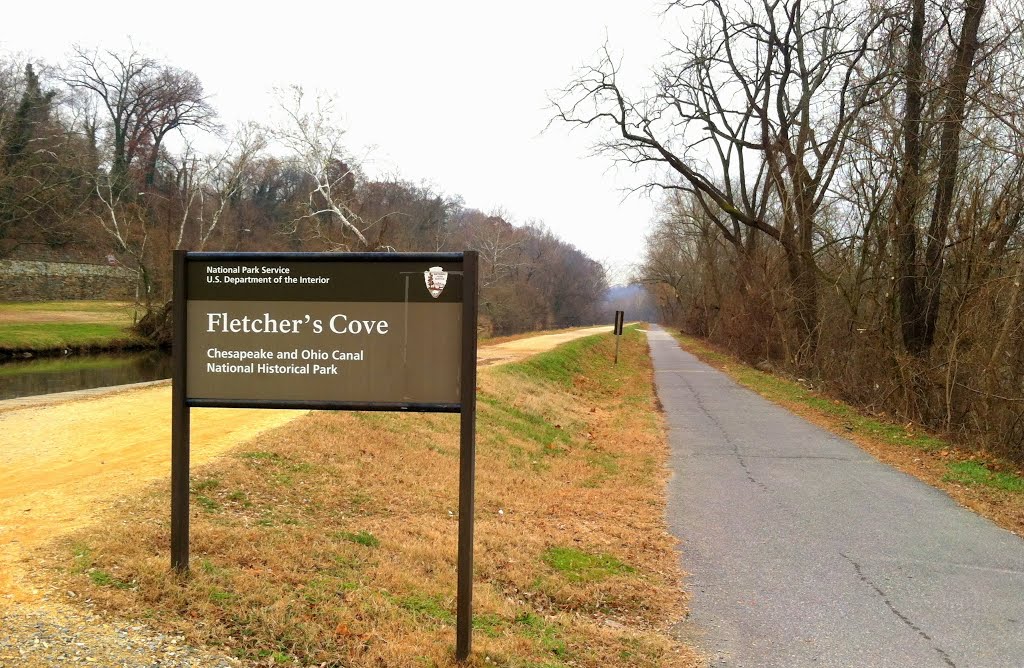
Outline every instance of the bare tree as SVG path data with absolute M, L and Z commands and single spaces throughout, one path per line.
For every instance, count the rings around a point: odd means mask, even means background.
M 819 273 L 815 258 L 818 213 L 826 202 L 839 167 L 852 122 L 862 110 L 873 103 L 887 74 L 865 68 L 875 30 L 885 17 L 874 17 L 864 25 L 858 7 L 844 0 L 790 1 L 763 0 L 734 9 L 721 0 L 699 2 L 672 2 L 671 8 L 702 13 L 694 36 L 673 47 L 670 62 L 659 70 L 654 91 L 633 102 L 618 84 L 616 64 L 606 48 L 598 65 L 587 69 L 554 100 L 557 118 L 581 127 L 599 125 L 617 135 L 600 143 L 602 150 L 635 165 L 654 163 L 667 166 L 680 180 L 650 184 L 665 188 L 681 188 L 694 193 L 727 240 L 738 246 L 744 238 L 752 245 L 761 234 L 777 242 L 784 251 L 802 357 L 813 360 L 817 341 Z
M 146 213 L 139 204 L 125 202 L 113 181 L 109 178 L 96 180 L 95 191 L 100 206 L 95 214 L 95 219 L 105 233 L 114 243 L 117 251 L 130 259 L 139 281 L 139 292 L 147 314 L 152 311 L 154 295 L 153 269 L 148 256 L 149 230 L 146 224 Z
M 291 222 L 289 232 L 298 233 L 305 222 L 310 224 L 311 236 L 323 241 L 332 249 L 352 249 L 351 237 L 355 238 L 358 249 L 368 249 L 370 245 L 365 234 L 369 224 L 356 213 L 350 204 L 356 181 L 356 174 L 343 143 L 344 132 L 335 113 L 333 100 L 325 95 L 319 95 L 310 103 L 301 87 L 294 86 L 277 92 L 279 109 L 284 115 L 284 123 L 268 129 L 268 134 L 287 151 L 289 163 L 310 179 L 311 186 L 303 212 Z
M 973 73 L 980 26 L 986 0 L 966 0 L 960 33 L 943 87 L 941 126 L 935 200 L 932 207 L 925 254 L 925 268 L 923 284 L 923 297 L 913 304 L 919 310 L 911 316 L 915 324 L 923 320 L 923 330 L 915 332 L 918 336 L 911 340 L 911 350 L 920 351 L 929 349 L 934 341 L 942 287 L 945 247 L 947 242 L 960 154 L 960 140 L 963 127 L 968 85 Z M 919 317 L 922 306 L 924 318 Z
M 524 234 L 504 219 L 507 213 L 499 210 L 473 225 L 469 246 L 479 252 L 481 261 L 481 287 L 487 288 L 500 283 L 505 280 L 519 267 L 525 262 L 521 252 L 524 241 Z
M 137 189 L 138 184 L 131 186 L 128 179 L 129 169 L 139 160 L 145 160 L 143 182 L 152 186 L 159 151 L 163 141 L 171 131 L 189 127 L 212 128 L 214 112 L 205 98 L 198 78 L 190 72 L 163 65 L 133 49 L 125 53 L 110 51 L 89 50 L 76 45 L 63 75 L 63 82 L 72 89 L 87 91 L 97 99 L 110 125 L 110 185 L 120 198 Z
M 261 129 L 255 123 L 241 126 L 225 150 L 204 156 L 197 154 L 189 143 L 175 165 L 175 192 L 180 208 L 180 217 L 175 249 L 182 248 L 186 237 L 186 231 L 190 229 L 195 249 L 204 250 L 218 227 L 229 206 L 240 194 L 252 166 L 266 146 L 266 139 Z
M 164 140 L 170 132 L 188 127 L 212 129 L 216 114 L 205 97 L 202 85 L 197 76 L 191 72 L 168 66 L 162 66 L 155 76 L 157 83 L 140 118 L 148 143 L 148 154 L 145 166 L 145 184 L 150 187 L 154 183 L 159 153 Z

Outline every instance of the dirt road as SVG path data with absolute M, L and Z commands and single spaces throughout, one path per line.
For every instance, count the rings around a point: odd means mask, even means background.
M 572 330 L 550 334 L 527 337 L 489 346 L 481 347 L 478 354 L 478 365 L 484 366 L 514 362 L 534 354 L 546 351 L 567 342 L 595 334 L 611 332 L 611 326 L 599 326 Z
M 87 392 L 57 399 L 0 401 L 0 607 L 4 602 L 32 600 L 37 596 L 26 578 L 32 566 L 26 561 L 31 549 L 92 521 L 97 512 L 119 496 L 133 492 L 153 480 L 170 477 L 170 386 L 168 382 L 139 388 L 103 393 Z M 197 467 L 263 431 L 280 426 L 305 414 L 301 411 L 238 409 L 193 409 L 192 414 L 191 462 Z M 605 326 L 525 338 L 480 348 L 479 365 L 510 363 L 577 338 L 611 330 Z

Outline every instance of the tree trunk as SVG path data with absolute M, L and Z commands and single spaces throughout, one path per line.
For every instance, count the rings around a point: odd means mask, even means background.
M 978 34 L 986 0 L 967 0 L 960 39 L 946 81 L 941 129 L 936 197 L 932 212 L 925 258 L 926 268 L 924 287 L 925 314 L 924 323 L 924 348 L 928 348 L 933 344 L 938 317 L 944 264 L 944 250 L 947 239 L 957 175 L 961 133 L 963 125 L 967 89 L 974 67 L 974 61 L 978 46 Z
M 923 302 L 919 290 L 919 270 L 917 262 L 918 239 L 916 217 L 924 194 L 921 181 L 921 119 L 923 107 L 922 87 L 925 74 L 923 51 L 923 41 L 925 18 L 925 0 L 912 0 L 912 19 L 907 53 L 906 78 L 906 97 L 903 124 L 903 165 L 894 195 L 896 235 L 898 250 L 898 287 L 902 336 L 905 348 L 913 354 L 921 354 L 925 349 Z
M 798 342 L 797 364 L 802 367 L 811 364 L 815 358 L 817 351 L 818 321 L 818 289 L 817 268 L 809 249 L 802 249 L 787 243 L 785 249 L 789 281 L 793 292 L 794 306 L 794 314 L 793 325 L 797 332 Z

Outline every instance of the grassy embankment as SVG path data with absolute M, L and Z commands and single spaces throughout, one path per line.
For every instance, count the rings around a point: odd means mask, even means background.
M 877 458 L 945 491 L 957 501 L 1011 531 L 1024 536 L 1024 473 L 1008 462 L 983 453 L 962 451 L 948 441 L 916 425 L 896 423 L 883 418 L 864 414 L 848 404 L 805 387 L 799 382 L 755 369 L 703 340 L 673 332 L 683 348 L 705 362 L 724 371 L 738 382 L 774 402 L 835 433 L 853 441 Z
M 458 417 L 453 415 L 319 412 L 261 436 L 211 465 L 193 472 L 192 573 L 180 580 L 168 570 L 168 502 L 166 484 L 119 504 L 105 522 L 78 534 L 51 559 L 66 588 L 106 609 L 243 658 L 286 664 L 342 666 L 453 666 L 457 513 Z M 683 613 L 679 569 L 664 520 L 665 442 L 661 417 L 655 410 L 651 368 L 644 336 L 633 329 L 626 334 L 618 368 L 611 364 L 614 340 L 608 335 L 585 338 L 519 364 L 481 370 L 479 386 L 473 665 L 519 667 L 697 665 L 692 653 L 674 641 L 668 629 Z
M 60 302 L 0 302 L 0 356 L 23 352 L 39 353 L 92 350 L 109 350 L 152 347 L 151 342 L 128 331 L 132 321 L 133 305 L 120 302 L 92 301 L 64 301 Z

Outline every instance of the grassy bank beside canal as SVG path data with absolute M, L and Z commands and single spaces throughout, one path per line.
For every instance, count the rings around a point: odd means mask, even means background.
M 26 354 L 35 355 L 48 355 L 72 352 L 134 349 L 153 347 L 149 340 L 130 331 L 134 318 L 134 305 L 129 303 L 101 301 L 61 301 L 57 302 L 0 302 L 0 358 Z

